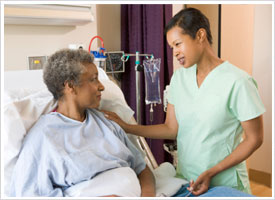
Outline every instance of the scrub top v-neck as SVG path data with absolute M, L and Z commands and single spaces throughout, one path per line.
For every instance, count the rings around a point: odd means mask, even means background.
M 225 61 L 210 72 L 198 88 L 196 76 L 197 66 L 195 65 L 189 68 L 179 68 L 173 75 L 170 85 L 168 98 L 168 102 L 174 106 L 178 127 L 177 141 L 178 145 L 178 164 L 177 168 L 178 176 L 182 177 L 188 180 L 196 180 L 201 173 L 217 164 L 230 154 L 238 145 L 241 142 L 243 129 L 240 122 L 249 120 L 257 117 L 264 113 L 265 109 L 258 93 L 257 85 L 254 79 L 245 72 L 226 61 Z M 245 162 L 243 162 L 235 166 L 220 173 L 211 179 L 211 186 L 215 186 L 220 185 L 233 187 L 246 192 L 250 192 L 248 179 Z

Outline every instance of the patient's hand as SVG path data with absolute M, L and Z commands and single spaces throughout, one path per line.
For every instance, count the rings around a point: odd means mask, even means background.
M 141 172 L 138 176 L 140 182 L 141 190 L 141 197 L 154 197 L 156 196 L 155 179 L 153 174 L 149 167 L 146 165 L 145 169 Z
M 156 195 L 155 191 L 149 191 L 145 192 L 142 192 L 141 197 L 155 197 Z
M 102 110 L 101 110 L 99 111 L 103 112 L 106 118 L 114 121 L 121 126 L 124 130 L 125 131 L 126 129 L 127 123 L 126 123 L 115 113 L 110 111 Z

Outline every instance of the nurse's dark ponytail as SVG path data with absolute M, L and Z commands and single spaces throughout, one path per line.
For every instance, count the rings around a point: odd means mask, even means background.
M 190 35 L 194 40 L 197 32 L 200 28 L 204 28 L 206 30 L 208 42 L 212 45 L 212 36 L 211 34 L 209 21 L 205 15 L 203 14 L 198 10 L 194 8 L 186 8 L 177 13 L 169 22 L 166 26 L 165 31 L 165 36 L 169 30 L 176 26 L 182 28 L 183 34 L 187 34 Z

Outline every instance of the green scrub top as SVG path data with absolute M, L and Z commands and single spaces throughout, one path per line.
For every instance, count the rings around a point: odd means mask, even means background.
M 240 122 L 249 120 L 257 117 L 264 113 L 265 109 L 258 93 L 256 81 L 244 71 L 226 61 L 213 69 L 204 80 L 199 88 L 197 84 L 196 77 L 197 66 L 195 65 L 189 68 L 181 68 L 175 71 L 171 80 L 168 97 L 168 102 L 174 105 L 176 117 L 178 124 L 177 144 L 178 150 L 178 157 L 177 176 L 189 180 L 196 180 L 200 174 L 212 167 L 227 157 L 241 142 L 243 129 Z M 235 188 L 251 194 L 245 161 L 214 176 L 211 181 L 210 186 L 227 186 Z

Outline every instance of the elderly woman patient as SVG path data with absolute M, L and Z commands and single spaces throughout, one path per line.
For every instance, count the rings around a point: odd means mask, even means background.
M 142 155 L 136 147 L 130 142 L 125 133 L 116 123 L 105 118 L 103 114 L 95 109 L 100 105 L 101 95 L 104 87 L 98 79 L 97 67 L 93 63 L 93 57 L 87 52 L 83 50 L 72 50 L 64 49 L 55 53 L 49 58 L 44 70 L 44 81 L 58 103 L 56 111 L 43 115 L 30 130 L 26 137 L 13 173 L 11 188 L 11 196 L 64 196 L 64 191 L 74 185 L 94 178 L 99 174 L 108 170 L 123 167 L 129 167 L 136 173 L 140 183 L 141 192 L 141 196 L 155 196 L 155 187 L 154 178 L 150 170 L 146 165 Z M 117 196 L 111 193 L 103 196 Z M 122 180 L 126 177 L 121 176 Z

